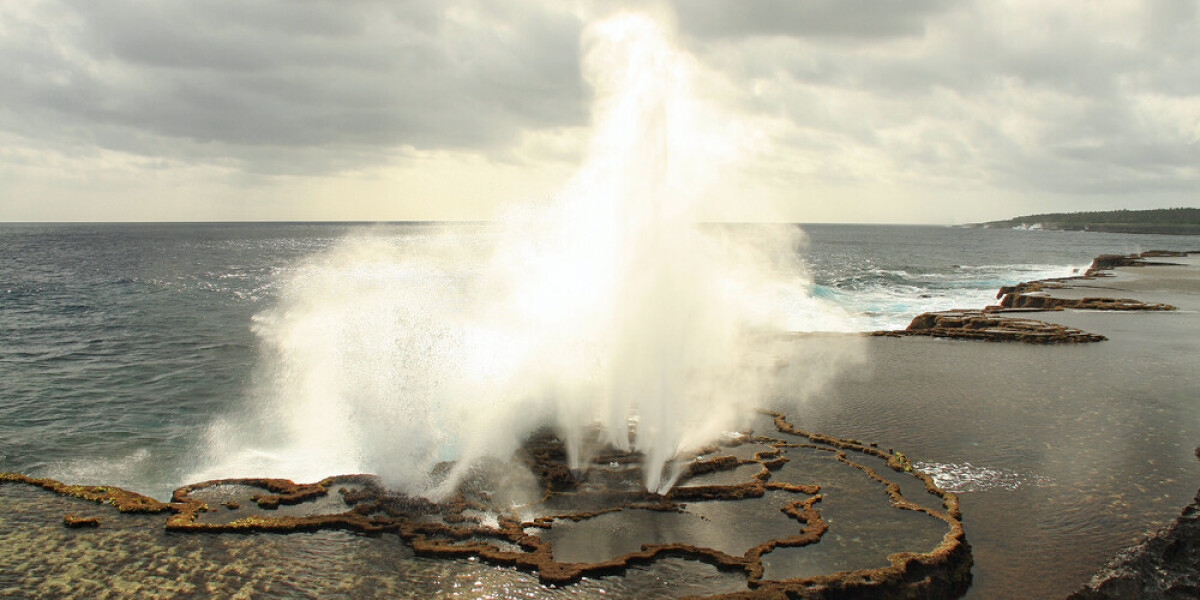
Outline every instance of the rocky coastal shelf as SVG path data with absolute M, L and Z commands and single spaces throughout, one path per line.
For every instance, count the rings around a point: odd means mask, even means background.
M 1185 508 L 1175 522 L 1114 557 L 1096 576 L 1082 588 L 1069 596 L 1067 600 L 1122 600 L 1136 598 L 1143 600 L 1169 600 L 1187 598 L 1200 598 L 1200 490 L 1194 500 Z
M 913 336 L 985 340 L 990 341 L 1012 341 L 1030 343 L 1081 343 L 1103 341 L 1106 337 L 1076 329 L 1035 320 L 1008 317 L 984 310 L 974 311 L 961 310 L 926 313 L 917 316 L 905 330 L 875 332 L 871 335 L 896 337 Z
M 0 473 L 0 484 L 21 484 L 104 505 L 124 513 L 165 513 L 164 530 L 177 534 L 239 534 L 345 530 L 374 535 L 397 534 L 418 557 L 448 559 L 468 559 L 534 573 L 543 585 L 571 585 L 585 578 L 624 574 L 629 568 L 677 557 L 714 565 L 718 570 L 743 574 L 747 587 L 744 591 L 703 595 L 706 600 L 749 600 L 861 598 L 953 598 L 964 594 L 970 583 L 972 559 L 961 520 L 957 496 L 941 488 L 902 453 L 852 439 L 807 432 L 793 426 L 781 413 L 765 413 L 777 429 L 769 435 L 747 435 L 707 449 L 689 464 L 677 485 L 665 494 L 650 493 L 619 475 L 640 461 L 638 454 L 611 449 L 595 459 L 594 479 L 580 480 L 565 466 L 566 454 L 562 441 L 547 433 L 528 439 L 518 455 L 540 481 L 543 499 L 525 507 L 522 517 L 492 500 L 495 481 L 464 482 L 454 496 L 439 502 L 387 490 L 371 475 L 341 475 L 306 485 L 272 478 L 228 479 L 199 482 L 176 489 L 168 503 L 113 486 L 74 485 L 15 473 Z M 788 482 L 776 472 L 791 460 L 789 452 L 811 452 L 829 456 L 877 485 L 882 495 L 854 500 L 861 503 L 885 502 L 890 509 L 925 515 L 946 526 L 944 534 L 932 549 L 887 554 L 884 566 L 838 571 L 822 575 L 770 578 L 763 558 L 778 549 L 818 545 L 831 525 L 821 515 L 822 489 L 819 483 Z M 554 543 L 539 532 L 624 512 L 681 513 L 702 502 L 760 501 L 769 497 L 796 526 L 781 529 L 739 554 L 682 542 L 642 544 L 639 549 L 596 562 L 569 562 L 556 557 Z M 63 517 L 64 527 L 84 531 L 104 527 L 99 516 L 68 514 Z M 935 502 L 906 498 L 900 482 L 913 478 Z M 711 484 L 701 478 L 718 472 L 746 474 L 738 481 Z M 603 465 L 614 470 L 605 476 Z
M 1088 270 L 1081 276 L 1031 281 L 1001 288 L 997 294 L 998 304 L 974 310 L 968 309 L 923 313 L 914 318 L 906 329 L 877 331 L 870 335 L 894 337 L 917 336 L 1042 344 L 1055 343 L 1084 343 L 1105 341 L 1105 336 L 1039 320 L 1010 316 L 1014 314 L 1067 310 L 1142 311 L 1171 311 L 1177 308 L 1169 304 L 1145 302 L 1137 299 L 1094 296 L 1075 298 L 1055 294 L 1072 288 L 1073 283 L 1111 276 L 1111 269 L 1118 267 L 1163 266 L 1173 263 L 1149 260 L 1167 257 L 1185 257 L 1192 253 L 1154 250 L 1132 255 L 1102 255 L 1094 259 Z

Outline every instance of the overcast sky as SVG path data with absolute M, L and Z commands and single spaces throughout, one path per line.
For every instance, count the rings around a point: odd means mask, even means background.
M 591 94 L 580 68 L 581 33 L 589 22 L 612 13 L 614 2 L 363 0 L 13 0 L 0 2 L 0 221 L 359 220 L 487 219 L 506 207 L 553 197 L 580 164 L 588 140 Z M 1040 212 L 1200 205 L 1200 0 L 1062 2 L 984 0 L 681 0 L 675 4 L 625 3 L 654 15 L 701 74 L 695 89 L 738 129 L 743 156 L 723 166 L 710 219 L 816 222 L 962 223 Z

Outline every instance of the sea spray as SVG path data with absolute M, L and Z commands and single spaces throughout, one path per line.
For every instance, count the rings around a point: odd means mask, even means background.
M 493 226 L 432 228 L 416 236 L 368 235 L 350 239 L 294 268 L 282 287 L 278 305 L 254 319 L 264 358 L 252 410 L 214 425 L 209 442 L 216 456 L 204 476 L 274 475 L 309 480 L 340 472 L 373 472 L 404 491 L 436 496 L 446 494 L 476 465 L 507 460 L 537 428 L 552 427 L 565 442 L 572 469 L 584 473 L 594 450 L 593 440 L 642 453 L 645 488 L 664 493 L 679 476 L 679 460 L 746 424 L 784 380 L 806 386 L 787 395 L 798 398 L 830 374 L 845 350 L 828 352 L 784 335 L 789 323 L 804 322 L 804 329 L 845 330 L 844 314 L 807 294 L 811 285 L 796 252 L 803 234 L 792 226 L 726 226 L 698 224 L 697 196 L 720 165 L 705 164 L 713 152 L 693 145 L 705 128 L 702 106 L 689 90 L 693 65 L 669 44 L 653 20 L 623 13 L 585 29 L 583 72 L 595 92 L 592 138 L 584 165 L 554 202 L 520 207 Z M 429 476 L 444 461 L 454 461 L 448 475 L 435 482 Z
M 488 376 L 475 349 L 482 341 L 467 339 L 474 295 L 472 286 L 479 276 L 469 269 L 486 258 L 480 238 L 459 227 L 453 236 L 422 228 L 419 234 L 392 238 L 366 236 L 344 239 L 332 249 L 289 268 L 274 307 L 255 316 L 252 326 L 260 341 L 260 362 L 248 404 L 242 412 L 222 418 L 210 430 L 206 445 L 213 450 L 214 464 L 192 478 L 275 475 L 310 481 L 330 474 L 369 471 L 386 476 L 394 485 L 411 490 L 423 489 L 429 467 L 453 456 L 453 449 L 443 447 L 454 433 L 445 429 L 453 420 L 452 406 L 443 406 L 458 373 L 471 373 L 471 384 Z

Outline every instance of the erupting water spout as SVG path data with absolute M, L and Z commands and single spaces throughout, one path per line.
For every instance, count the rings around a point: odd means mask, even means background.
M 596 431 L 607 444 L 642 453 L 645 488 L 665 493 L 679 476 L 679 459 L 745 424 L 766 397 L 779 372 L 780 354 L 791 349 L 780 337 L 790 311 L 831 311 L 803 293 L 808 284 L 794 248 L 801 233 L 794 227 L 735 228 L 697 224 L 697 174 L 712 169 L 697 146 L 700 106 L 689 90 L 691 66 L 649 18 L 624 13 L 586 28 L 583 71 L 596 94 L 592 137 L 584 165 L 554 203 L 524 207 L 490 229 L 450 227 L 433 235 L 372 236 L 348 240 L 297 268 L 282 289 L 279 306 L 256 319 L 267 357 L 262 405 L 288 417 L 271 454 L 256 450 L 263 441 L 229 443 L 230 429 L 215 428 L 212 443 L 227 454 L 202 476 L 272 475 L 312 479 L 334 472 L 367 471 L 411 493 L 445 494 L 484 456 L 506 459 L 537 428 L 551 425 L 565 442 L 572 470 L 586 471 Z M 436 463 L 457 461 L 448 478 L 438 483 L 427 479 Z M 305 458 L 273 465 L 265 456 Z

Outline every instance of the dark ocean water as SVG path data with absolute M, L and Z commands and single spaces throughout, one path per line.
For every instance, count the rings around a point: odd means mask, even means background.
M 231 413 L 250 401 L 263 352 L 253 318 L 277 303 L 280 283 L 300 262 L 327 251 L 346 236 L 366 231 L 401 246 L 420 247 L 435 225 L 272 224 L 159 224 L 29 225 L 0 225 L 0 469 L 68 479 L 100 479 L 164 495 L 197 469 L 196 456 L 214 416 Z M 847 309 L 855 329 L 901 328 L 916 314 L 928 310 L 982 306 L 992 301 L 998 286 L 1044 277 L 1065 276 L 1082 269 L 1098 254 L 1200 248 L 1200 239 L 1192 237 L 902 226 L 809 225 L 803 257 L 812 272 L 812 293 Z M 466 240 L 488 237 L 486 226 L 454 225 Z

